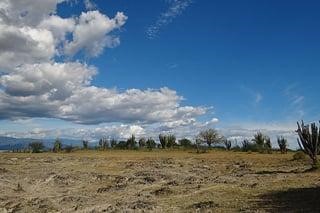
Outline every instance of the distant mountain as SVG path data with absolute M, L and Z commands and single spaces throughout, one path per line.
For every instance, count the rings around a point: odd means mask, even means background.
M 28 148 L 29 143 L 36 141 L 40 141 L 43 142 L 44 146 L 49 149 L 53 147 L 54 141 L 57 139 L 42 139 L 22 138 L 16 138 L 10 137 L 0 136 L 0 150 L 4 150 L 21 149 Z M 82 141 L 80 140 L 68 139 L 62 138 L 60 139 L 63 145 L 64 146 L 68 145 L 77 146 L 82 146 Z

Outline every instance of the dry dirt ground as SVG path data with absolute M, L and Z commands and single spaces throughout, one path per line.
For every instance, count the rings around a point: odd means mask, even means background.
M 198 154 L 188 151 L 111 151 L 79 151 L 71 153 L 45 153 L 37 154 L 15 153 L 0 153 L 0 212 L 320 212 L 320 171 L 309 171 L 309 161 L 292 161 L 292 152 L 284 155 L 278 154 L 267 154 L 215 151 L 203 154 Z

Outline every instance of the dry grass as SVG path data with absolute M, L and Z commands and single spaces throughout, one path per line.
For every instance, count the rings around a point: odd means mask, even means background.
M 320 172 L 306 172 L 310 167 L 308 161 L 292 161 L 292 153 L 284 155 L 278 154 L 265 154 L 217 151 L 201 154 L 185 151 L 112 151 L 79 151 L 72 153 L 43 153 L 39 154 L 5 153 L 0 153 L 0 211 L 17 212 L 53 212 L 57 211 L 66 212 L 121 212 L 125 211 L 134 212 L 194 212 L 198 209 L 202 212 L 212 211 L 221 212 L 320 212 Z

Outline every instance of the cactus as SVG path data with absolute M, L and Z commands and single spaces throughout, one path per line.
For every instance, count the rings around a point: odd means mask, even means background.
M 298 128 L 296 131 L 298 134 L 299 138 L 297 139 L 299 147 L 300 147 L 302 151 L 308 155 L 311 158 L 313 167 L 317 167 L 318 165 L 318 160 L 317 158 L 318 150 L 320 142 L 320 131 L 318 127 L 317 127 L 315 123 L 311 123 L 311 125 L 305 125 L 302 119 L 301 124 L 300 125 L 298 121 L 297 124 Z
M 277 138 L 278 145 L 281 153 L 283 154 L 287 153 L 287 139 L 286 139 L 282 136 L 281 136 Z
M 224 139 L 224 144 L 227 151 L 231 150 L 232 145 L 231 141 L 226 139 L 225 141 Z

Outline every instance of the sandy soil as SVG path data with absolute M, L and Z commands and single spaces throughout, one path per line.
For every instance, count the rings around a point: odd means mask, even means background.
M 38 154 L 0 153 L 0 212 L 320 212 L 320 171 L 309 172 L 309 161 L 292 161 L 292 154 L 264 154 L 218 151 L 202 154 L 180 151 L 79 151 L 72 153 L 44 153 Z

